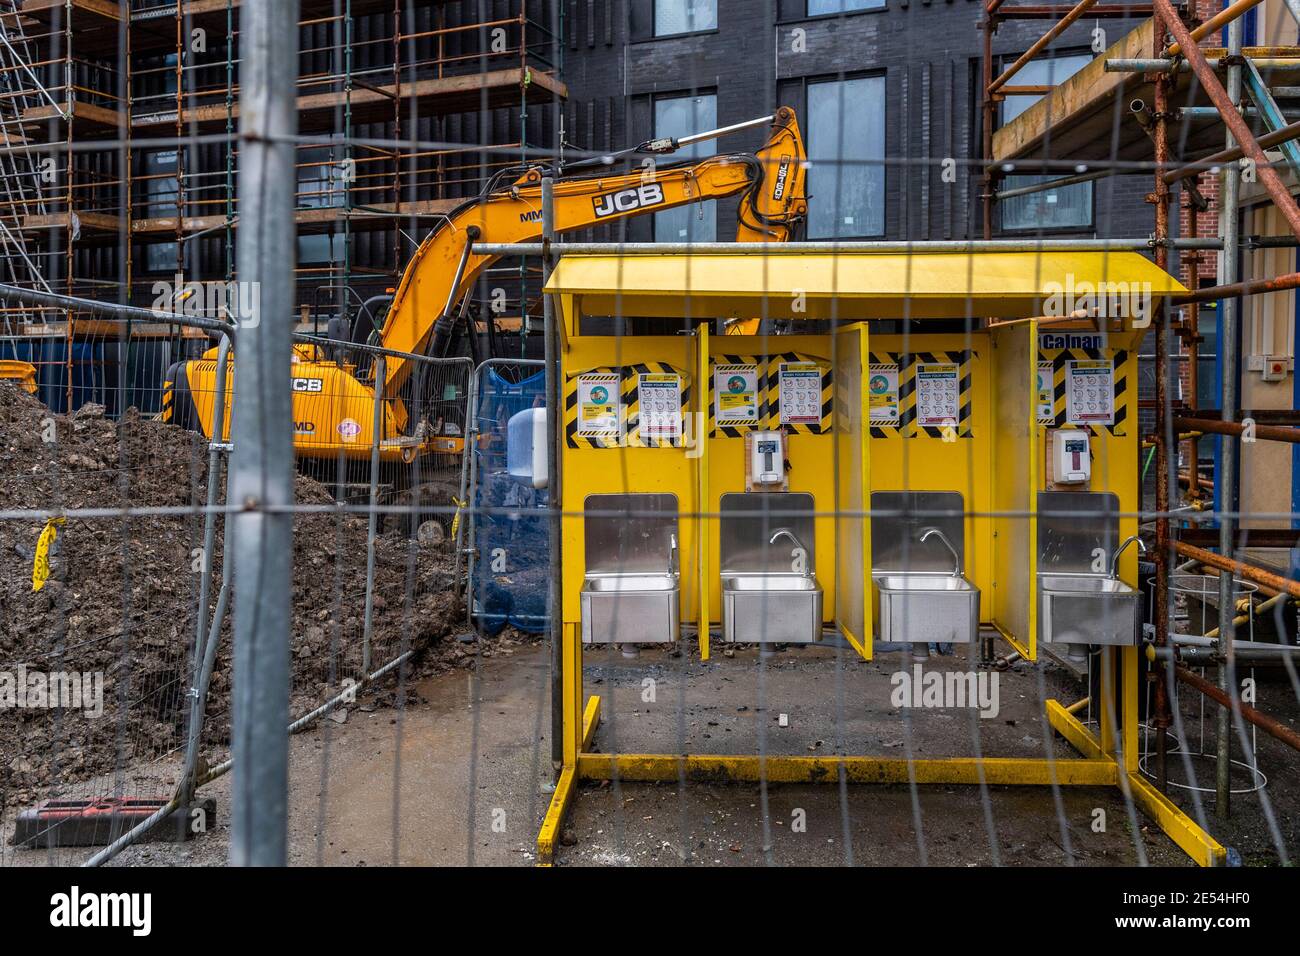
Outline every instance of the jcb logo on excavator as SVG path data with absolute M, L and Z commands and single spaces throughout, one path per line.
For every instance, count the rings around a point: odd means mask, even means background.
M 294 377 L 292 380 L 292 392 L 317 393 L 322 392 L 323 388 L 323 380 L 316 378 L 310 378 Z
M 597 196 L 593 200 L 595 215 L 600 218 L 660 204 L 665 202 L 662 186 L 657 183 L 646 183 L 639 186 Z

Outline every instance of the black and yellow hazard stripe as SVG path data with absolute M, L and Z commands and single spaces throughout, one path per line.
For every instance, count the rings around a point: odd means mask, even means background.
M 565 384 L 564 407 L 564 432 L 567 445 L 572 448 L 658 447 L 686 447 L 685 419 L 691 400 L 690 379 L 684 372 L 666 363 L 653 362 L 617 367 L 594 367 L 568 376 Z M 642 437 L 640 427 L 641 412 L 638 377 L 643 374 L 676 374 L 681 382 L 680 406 L 682 418 L 679 438 Z M 613 375 L 619 379 L 619 434 L 615 436 L 579 435 L 578 385 L 580 377 L 593 374 Z
M 830 433 L 832 428 L 833 408 L 833 383 L 831 365 L 826 359 L 793 352 L 787 352 L 772 356 L 767 360 L 764 378 L 761 384 L 764 394 L 764 407 L 770 409 L 766 428 L 771 431 L 783 427 L 788 434 L 817 434 Z M 821 383 L 820 418 L 819 423 L 781 423 L 780 418 L 780 369 L 782 364 L 814 364 L 819 367 Z
M 972 372 L 971 363 L 976 354 L 971 350 L 906 353 L 870 353 L 870 364 L 898 365 L 899 371 L 899 422 L 895 425 L 877 425 L 870 428 L 871 437 L 881 438 L 899 436 L 907 438 L 924 437 L 944 439 L 952 427 L 952 438 L 972 438 Z M 922 426 L 917 424 L 918 411 L 917 407 L 916 378 L 918 365 L 949 364 L 958 366 L 958 419 L 954 426 Z
M 1127 369 L 1128 351 L 1123 349 L 1076 348 L 1039 350 L 1039 361 L 1052 363 L 1052 417 L 1038 417 L 1039 424 L 1060 429 L 1068 425 L 1068 405 L 1066 385 L 1068 363 L 1072 361 L 1089 361 L 1110 360 L 1113 368 L 1113 398 L 1114 420 L 1111 425 L 1093 424 L 1069 427 L 1085 427 L 1095 436 L 1106 432 L 1116 436 L 1126 435 L 1127 406 L 1124 401 L 1129 387 Z

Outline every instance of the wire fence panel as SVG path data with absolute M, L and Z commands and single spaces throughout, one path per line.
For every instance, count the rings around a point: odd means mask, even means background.
M 547 603 L 547 572 L 551 543 L 546 512 L 549 504 L 544 475 L 535 473 L 531 455 L 535 409 L 545 410 L 544 371 L 540 361 L 489 360 L 476 368 L 471 397 L 471 448 L 464 467 L 466 481 L 460 498 L 468 504 L 465 523 L 466 585 L 471 623 L 490 634 L 510 625 L 532 634 L 545 631 L 549 618 Z M 521 460 L 511 460 L 512 446 Z
M 1300 854 L 1300 466 L 1295 358 L 1300 34 L 1293 2 L 1071 5 L 706 0 L 605 3 L 296 0 L 295 5 L 138 0 L 120 17 L 107 4 L 0 1 L 0 864 L 240 863 L 285 854 L 291 864 L 838 865 L 1290 865 Z

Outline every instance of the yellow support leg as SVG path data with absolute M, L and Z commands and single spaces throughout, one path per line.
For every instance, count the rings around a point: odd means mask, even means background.
M 1117 770 L 1116 783 L 1162 830 L 1177 845 L 1201 866 L 1220 866 L 1226 860 L 1226 849 L 1136 771 L 1120 772 L 1118 764 L 1107 757 L 1099 740 L 1056 700 L 1048 700 L 1046 706 L 1047 718 L 1052 727 L 1085 757 L 1106 760 Z M 1136 764 L 1136 740 L 1132 745 L 1132 759 Z M 1126 728 L 1125 733 L 1126 742 L 1130 736 Z M 1126 693 L 1126 715 L 1129 710 Z M 1126 748 L 1126 764 L 1130 753 Z
M 568 810 L 576 782 L 575 766 L 567 766 L 562 770 L 537 839 L 537 866 L 553 866 L 555 849 L 558 844 L 561 828 Z
M 581 747 L 581 752 L 588 752 L 600 721 L 600 696 L 594 695 L 589 697 L 584 711 Z
M 1197 863 L 1202 866 L 1222 866 L 1226 860 L 1226 849 L 1200 827 L 1139 773 L 1135 772 L 1126 775 L 1129 792 L 1146 814 L 1156 821 L 1166 835 Z

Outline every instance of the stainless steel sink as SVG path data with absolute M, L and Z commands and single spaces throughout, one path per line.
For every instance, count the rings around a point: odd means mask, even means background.
M 872 578 L 879 595 L 879 613 L 878 632 L 881 643 L 973 643 L 978 635 L 979 623 L 979 591 L 962 575 L 927 573 L 892 573 Z
M 813 576 L 789 573 L 726 574 L 722 577 L 723 633 L 725 642 L 766 643 L 811 643 L 821 640 L 822 625 L 823 591 Z
M 600 574 L 586 576 L 580 596 L 583 641 L 588 644 L 597 643 L 633 644 L 638 643 L 667 643 L 677 640 L 680 622 L 680 595 L 679 580 L 677 574 Z
M 1084 645 L 1132 646 L 1138 641 L 1138 592 L 1122 581 L 1105 575 L 1087 574 L 1060 574 L 1039 576 L 1040 605 L 1040 634 L 1043 641 L 1049 643 Z
M 580 596 L 582 641 L 587 644 L 615 644 L 670 643 L 678 640 L 680 625 L 680 597 L 677 498 L 666 494 L 594 494 L 585 499 L 584 529 L 586 570 Z

